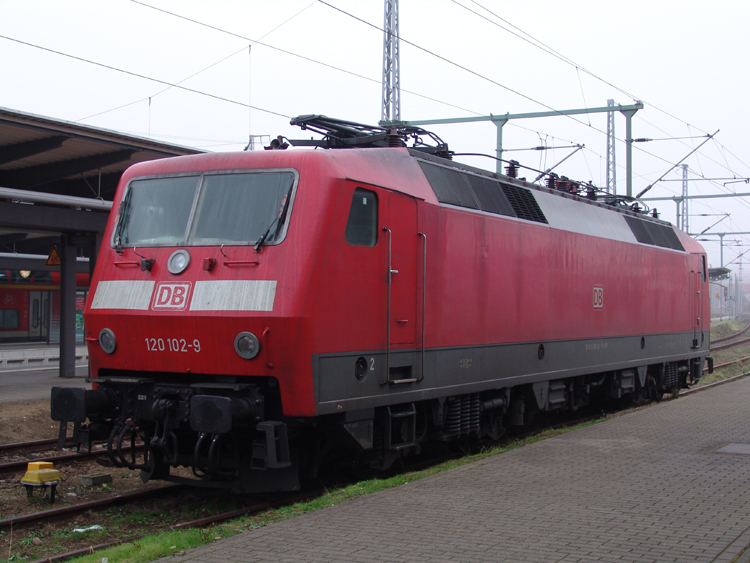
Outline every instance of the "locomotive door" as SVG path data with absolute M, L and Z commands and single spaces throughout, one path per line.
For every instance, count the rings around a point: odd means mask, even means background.
M 390 238 L 389 257 L 389 265 L 390 271 L 388 275 L 390 297 L 389 302 L 388 320 L 389 344 L 406 344 L 415 342 L 416 324 L 417 233 L 417 201 L 410 197 L 391 192 L 388 195 L 388 219 L 384 230 Z
M 701 345 L 703 308 L 703 300 L 702 291 L 705 279 L 702 267 L 698 266 L 698 271 L 691 271 L 691 283 L 693 291 L 693 304 L 691 309 L 692 313 L 693 339 L 692 347 L 697 348 Z M 694 255 L 696 260 L 702 260 L 701 256 Z

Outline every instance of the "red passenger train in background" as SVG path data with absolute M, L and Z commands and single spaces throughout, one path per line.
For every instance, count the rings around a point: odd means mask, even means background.
M 38 342 L 59 341 L 60 307 L 60 273 L 34 270 L 0 270 L 0 342 Z M 82 314 L 84 307 L 85 296 L 89 283 L 89 274 L 77 273 L 76 278 L 77 295 L 76 304 L 77 331 L 82 335 Z
M 106 438 L 112 460 L 154 478 L 250 491 L 296 489 L 301 475 L 314 475 L 331 446 L 349 448 L 360 462 L 382 469 L 430 441 L 450 441 L 473 436 L 499 437 L 505 427 L 528 424 L 537 412 L 571 410 L 597 401 L 650 399 L 698 380 L 709 352 L 709 313 L 705 251 L 691 237 L 618 197 L 598 197 L 595 189 L 552 178 L 542 187 L 517 178 L 514 164 L 508 177 L 453 163 L 445 144 L 423 145 L 424 131 L 414 129 L 386 130 L 308 115 L 292 122 L 325 135 L 324 140 L 291 143 L 323 147 L 316 150 L 285 150 L 188 156 L 136 164 L 122 176 L 84 313 L 93 391 L 55 387 L 52 397 L 53 419 L 75 423 L 77 442 Z M 144 459 L 126 459 L 121 446 L 140 435 L 149 446 Z M 191 466 L 196 480 L 170 474 L 171 467 Z

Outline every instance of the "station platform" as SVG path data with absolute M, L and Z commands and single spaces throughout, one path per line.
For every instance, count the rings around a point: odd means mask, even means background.
M 4 372 L 35 369 L 42 369 L 59 368 L 60 354 L 60 343 L 47 343 L 24 342 L 20 343 L 0 343 L 0 372 Z M 75 358 L 76 368 L 88 365 L 88 355 L 87 348 L 84 344 L 80 344 L 76 346 Z
M 11 370 L 0 370 L 0 403 L 13 403 L 43 400 L 49 401 L 52 387 L 56 386 L 69 387 L 80 387 L 91 390 L 91 385 L 85 382 L 85 378 L 88 377 L 88 365 L 76 366 L 76 378 L 65 378 L 59 377 L 59 367 L 39 367 Z
M 748 563 L 750 557 L 750 381 L 746 378 L 659 404 L 412 483 L 330 507 L 160 559 L 158 563 L 193 562 L 225 563 L 230 562 L 382 562 L 473 563 L 478 561 L 537 562 L 691 562 Z

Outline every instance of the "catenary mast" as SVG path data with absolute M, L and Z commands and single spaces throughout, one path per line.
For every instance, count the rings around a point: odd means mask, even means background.
M 399 49 L 398 10 L 398 0 L 385 0 L 384 19 L 384 45 L 382 91 L 382 106 L 381 121 L 400 121 L 400 78 Z

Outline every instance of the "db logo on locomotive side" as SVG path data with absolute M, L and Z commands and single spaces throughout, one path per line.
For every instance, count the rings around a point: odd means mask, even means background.
M 593 309 L 599 309 L 603 308 L 603 286 L 593 286 Z
M 159 282 L 156 286 L 153 294 L 151 306 L 151 310 L 162 310 L 181 311 L 186 310 L 188 305 L 192 286 L 191 282 Z

